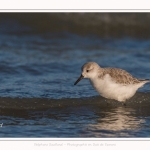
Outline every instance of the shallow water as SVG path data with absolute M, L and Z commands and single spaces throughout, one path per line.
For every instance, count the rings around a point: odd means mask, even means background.
M 116 101 L 110 101 L 105 99 L 101 97 L 96 97 L 81 99 L 64 99 L 58 100 L 36 99 L 4 99 L 3 106 L 5 105 L 5 107 L 0 109 L 0 119 L 3 124 L 1 128 L 1 137 L 85 137 L 83 138 L 90 137 L 149 137 L 150 132 L 149 130 L 150 118 L 150 114 L 149 107 L 150 109 L 150 104 L 143 101 L 138 103 L 135 97 L 128 102 L 126 107 L 120 103 Z M 138 93 L 138 97 L 144 96 L 141 93 Z M 11 104 L 13 100 L 15 104 Z
M 103 67 L 116 67 L 124 69 L 139 78 L 150 78 L 150 39 L 139 39 L 127 37 L 119 38 L 110 37 L 108 38 L 103 38 L 92 35 L 83 36 L 67 32 L 31 33 L 26 35 L 26 32 L 32 31 L 32 27 L 28 27 L 15 22 L 11 22 L 11 26 L 8 22 L 3 22 L 3 25 L 1 22 L 0 39 L 0 79 L 1 83 L 0 90 L 0 124 L 3 123 L 3 125 L 0 129 L 0 137 L 150 137 L 150 84 L 147 84 L 142 88 L 138 92 L 125 106 L 118 102 L 113 100 L 107 100 L 98 95 L 98 94 L 92 87 L 87 79 L 82 80 L 75 87 L 73 84 L 81 74 L 81 66 L 88 61 L 94 61 Z

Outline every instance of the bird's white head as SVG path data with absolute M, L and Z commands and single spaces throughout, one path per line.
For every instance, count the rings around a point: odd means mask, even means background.
M 87 78 L 91 79 L 95 77 L 96 76 L 97 76 L 98 71 L 100 68 L 100 67 L 97 63 L 93 62 L 87 62 L 89 63 L 85 63 L 82 67 L 81 69 L 82 71 L 81 75 L 78 79 L 74 84 L 75 86 L 81 79 L 85 78 Z

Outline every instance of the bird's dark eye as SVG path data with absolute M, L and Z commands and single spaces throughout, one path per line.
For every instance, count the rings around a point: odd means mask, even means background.
M 89 72 L 89 70 L 86 70 L 86 72 Z

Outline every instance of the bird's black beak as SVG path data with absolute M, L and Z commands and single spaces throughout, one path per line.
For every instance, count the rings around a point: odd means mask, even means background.
M 75 85 L 81 80 L 85 77 L 81 74 L 81 75 L 74 84 Z

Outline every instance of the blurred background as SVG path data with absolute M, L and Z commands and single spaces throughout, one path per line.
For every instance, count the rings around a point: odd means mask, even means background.
M 149 39 L 150 35 L 150 13 L 0 13 L 0 77 L 1 81 L 0 92 L 0 97 L 37 97 L 56 98 L 85 97 L 92 96 L 97 94 L 85 79 L 76 86 L 72 85 L 81 73 L 80 67 L 87 61 L 95 61 L 103 67 L 119 67 L 128 71 L 137 77 L 142 78 L 150 78 L 150 43 Z M 149 90 L 146 87 L 144 91 Z
M 134 38 L 149 38 L 150 34 L 150 28 L 149 30 L 150 20 L 150 14 L 148 13 L 2 13 L 0 14 L 1 28 L 1 32 L 14 33 L 19 34 L 19 32 L 23 34 L 23 30 L 25 34 L 37 34 L 65 32 L 67 32 L 78 35 L 83 36 L 93 35 L 101 37 L 124 37 L 126 36 Z

